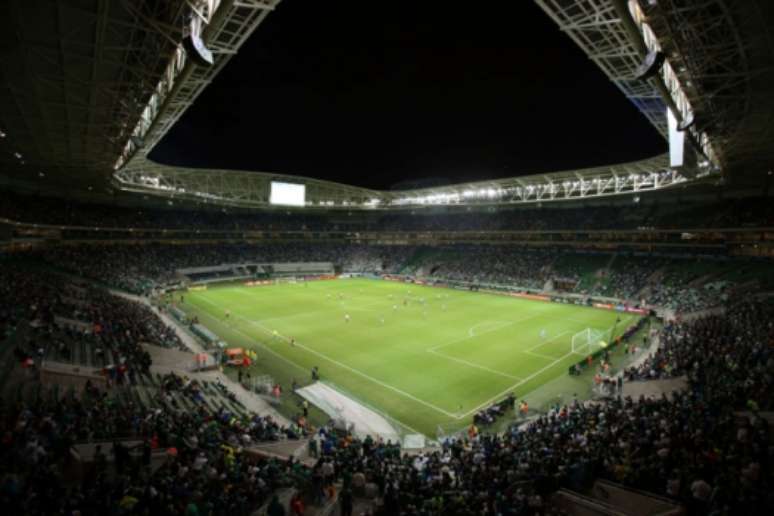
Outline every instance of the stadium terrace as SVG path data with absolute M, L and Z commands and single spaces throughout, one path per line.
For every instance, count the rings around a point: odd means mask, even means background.
M 428 186 L 432 177 L 406 177 L 408 188 L 374 189 L 329 177 L 172 165 L 150 157 L 224 77 L 239 76 L 235 56 L 250 56 L 253 68 L 277 48 L 252 46 L 259 37 L 280 41 L 294 11 L 280 0 L 187 0 L 132 2 L 11 1 L 1 8 L 0 132 L 0 502 L 6 515 L 367 515 L 371 516 L 492 515 L 768 515 L 774 513 L 772 425 L 774 412 L 774 205 L 772 201 L 774 48 L 768 36 L 774 13 L 765 0 L 691 2 L 634 0 L 536 0 L 518 4 L 526 21 L 531 7 L 571 46 L 638 110 L 668 152 L 627 162 Z M 349 34 L 334 19 L 322 21 L 329 33 Z M 593 79 L 568 69 L 569 84 Z M 632 156 L 642 157 L 636 137 L 631 139 Z M 558 121 L 554 153 L 562 152 Z

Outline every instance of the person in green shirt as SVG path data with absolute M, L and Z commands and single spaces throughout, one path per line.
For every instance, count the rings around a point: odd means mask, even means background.
M 267 516 L 285 516 L 286 513 L 284 508 L 280 502 L 278 496 L 274 495 L 272 498 L 270 503 L 267 509 Z
M 185 512 L 185 516 L 199 516 L 199 512 L 198 507 L 195 502 L 196 501 L 191 500 L 186 507 Z

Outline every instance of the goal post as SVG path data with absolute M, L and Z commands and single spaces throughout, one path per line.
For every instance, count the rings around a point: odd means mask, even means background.
M 586 356 L 607 347 L 611 340 L 611 333 L 612 329 L 600 330 L 593 328 L 587 328 L 571 336 L 571 352 Z

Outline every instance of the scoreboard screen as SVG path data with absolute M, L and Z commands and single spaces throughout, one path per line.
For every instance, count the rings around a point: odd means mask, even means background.
M 271 181 L 270 197 L 269 202 L 273 205 L 296 206 L 305 206 L 305 185 L 299 184 Z

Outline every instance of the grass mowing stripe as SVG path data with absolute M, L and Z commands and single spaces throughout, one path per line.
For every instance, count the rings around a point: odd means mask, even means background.
M 303 367 L 271 349 L 257 340 L 255 338 L 232 326 L 228 326 L 232 331 L 241 335 L 251 342 L 256 344 L 261 348 L 273 355 L 307 373 L 307 368 Z M 388 416 L 410 431 L 419 434 L 423 434 L 423 433 L 404 422 L 392 416 Z M 202 311 L 202 313 L 220 325 L 225 324 L 221 321 L 207 311 Z M 218 308 L 220 307 L 207 299 L 202 298 L 198 299 Z M 246 320 L 249 324 L 253 321 Z M 197 304 L 195 300 L 193 304 Z M 288 340 L 284 337 L 282 338 L 286 340 Z
M 534 390 L 562 375 L 561 365 L 569 365 L 570 335 L 584 327 L 609 328 L 619 314 L 587 307 L 538 302 L 495 295 L 446 290 L 414 285 L 410 286 L 383 281 L 352 279 L 337 281 L 311 282 L 305 285 L 271 285 L 259 287 L 227 286 L 187 294 L 193 302 L 189 307 L 241 345 L 266 351 L 268 374 L 273 366 L 285 381 L 315 365 L 325 366 L 327 378 L 408 427 L 404 421 L 431 437 L 439 425 L 464 423 L 469 408 L 476 410 L 503 389 L 516 389 L 520 398 L 529 397 Z M 275 331 L 305 344 L 296 348 L 270 337 Z M 627 319 L 623 313 L 617 330 L 623 331 Z M 240 316 L 226 320 L 223 313 L 227 310 Z M 549 334 L 550 343 L 537 338 L 544 331 Z M 353 317 L 345 323 L 346 312 Z
M 296 341 L 294 345 L 312 354 L 339 366 L 379 385 L 395 392 L 449 417 L 457 417 L 452 413 L 447 411 L 433 404 L 418 398 L 402 390 L 381 381 L 348 365 L 327 356 Z M 243 320 L 248 323 L 261 329 L 270 335 L 274 334 L 269 329 L 257 322 L 249 319 L 234 311 L 233 315 Z M 218 308 L 218 305 L 208 300 L 201 299 Z M 284 341 L 289 341 L 288 337 L 278 334 Z M 246 336 L 244 333 L 234 330 Z
M 300 369 L 306 373 L 308 369 L 296 363 L 279 353 L 278 353 L 260 342 L 254 337 L 247 334 L 233 326 L 229 326 L 230 329 L 246 338 L 250 343 L 254 343 L 266 351 L 284 361 Z M 202 313 L 220 325 L 225 323 L 205 310 Z M 204 298 L 199 298 L 199 301 L 202 301 L 219 308 L 216 304 Z M 195 299 L 193 302 L 196 303 Z

